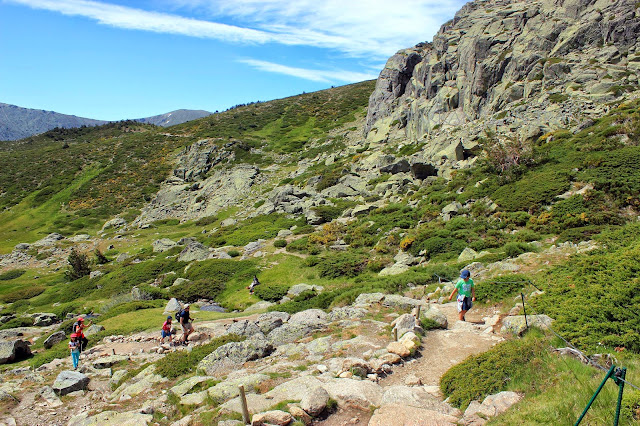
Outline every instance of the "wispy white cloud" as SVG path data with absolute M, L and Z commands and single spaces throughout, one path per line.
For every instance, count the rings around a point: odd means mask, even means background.
M 322 70 L 308 69 L 288 66 L 271 62 L 253 59 L 241 59 L 240 62 L 244 63 L 263 71 L 281 74 L 318 82 L 331 83 L 337 82 L 346 83 L 350 83 L 373 79 L 377 78 L 377 74 L 372 74 L 357 72 L 353 72 L 341 70 Z
M 82 16 L 113 27 L 215 39 L 239 43 L 272 43 L 327 48 L 352 56 L 357 56 L 379 61 L 400 49 L 430 38 L 446 18 L 451 17 L 464 0 L 407 0 L 391 3 L 387 0 L 233 0 L 164 0 L 165 11 L 150 11 L 91 0 L 4 0 L 4 1 L 57 12 L 72 16 Z M 190 14 L 194 17 L 182 16 L 178 13 Z M 233 22 L 228 24 L 215 21 Z

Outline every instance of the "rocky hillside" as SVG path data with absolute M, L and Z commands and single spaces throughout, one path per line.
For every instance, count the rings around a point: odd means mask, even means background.
M 469 155 L 487 129 L 504 139 L 534 140 L 557 129 L 579 129 L 601 116 L 621 99 L 635 96 L 638 89 L 638 73 L 640 69 L 640 15 L 637 2 L 631 0 L 471 1 L 459 11 L 453 20 L 444 24 L 431 43 L 424 43 L 400 51 L 389 59 L 378 80 L 370 101 L 364 132 L 368 141 L 397 141 L 401 143 L 426 143 L 429 159 L 434 162 L 441 161 L 441 154 L 431 146 L 461 143 L 458 160 Z
M 7 423 L 69 423 L 239 424 L 238 384 L 244 385 L 255 423 L 334 425 L 353 424 L 385 425 L 404 416 L 477 425 L 496 415 L 492 423 L 510 425 L 533 419 L 540 424 L 573 424 L 602 378 L 602 372 L 582 363 L 588 355 L 602 363 L 628 366 L 627 381 L 639 384 L 640 271 L 640 105 L 637 76 L 637 4 L 623 1 L 508 2 L 493 0 L 468 3 L 429 43 L 401 51 L 389 60 L 379 79 L 283 99 L 247 105 L 164 129 L 130 120 L 91 128 L 61 129 L 0 146 L 0 345 L 6 365 L 1 366 L 0 407 Z M 198 333 L 187 349 L 157 344 L 159 326 L 181 303 L 192 303 Z M 79 313 L 94 320 L 89 349 L 82 358 L 82 373 L 68 371 L 68 328 Z M 464 267 L 476 281 L 476 303 L 465 322 L 456 321 L 455 305 L 448 300 L 452 283 Z M 592 425 L 608 423 L 618 394 L 604 392 L 586 418 Z M 523 302 L 539 329 L 502 343 L 508 330 L 523 331 Z M 628 422 L 639 421 L 640 397 L 625 394 L 623 416 Z M 558 347 L 559 341 L 543 330 L 549 326 L 586 354 Z M 261 282 L 251 293 L 247 287 L 255 277 Z M 395 327 L 401 342 L 391 342 Z

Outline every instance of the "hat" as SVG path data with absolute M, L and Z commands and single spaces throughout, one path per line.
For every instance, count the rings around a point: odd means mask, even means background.
M 190 305 L 189 304 L 185 304 L 184 307 L 184 309 L 186 309 L 190 307 Z
M 79 317 L 77 321 L 82 322 L 84 322 L 84 318 L 83 317 Z
M 171 315 L 170 314 L 167 318 L 167 320 L 172 320 L 173 319 Z
M 72 338 L 76 338 L 79 336 L 75 333 L 73 333 L 69 336 Z
M 464 270 L 461 271 L 460 277 L 464 279 L 471 277 L 469 276 L 471 275 L 469 270 L 464 269 Z

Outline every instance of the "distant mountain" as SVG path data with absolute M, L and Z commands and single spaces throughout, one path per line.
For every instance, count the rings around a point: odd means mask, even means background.
M 158 126 L 167 127 L 184 123 L 193 120 L 205 117 L 210 115 L 213 113 L 203 110 L 194 110 L 180 109 L 163 114 L 145 118 L 136 119 L 136 121 L 148 124 L 153 124 Z
M 0 141 L 16 140 L 42 133 L 57 127 L 64 128 L 75 128 L 83 126 L 93 126 L 105 124 L 109 121 L 91 119 L 58 113 L 57 112 L 26 108 L 8 104 L 0 103 Z M 180 124 L 192 120 L 208 116 L 210 112 L 202 110 L 191 110 L 182 109 L 155 116 L 137 119 L 134 121 L 165 127 Z
M 15 140 L 27 137 L 47 131 L 57 127 L 70 128 L 85 126 L 94 126 L 107 123 L 107 121 L 90 119 L 43 110 L 24 108 L 4 103 L 0 103 L 0 140 Z

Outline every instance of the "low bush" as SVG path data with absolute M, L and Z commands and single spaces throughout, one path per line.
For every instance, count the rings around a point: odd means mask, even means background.
M 504 247 L 505 252 L 508 257 L 516 257 L 523 253 L 530 252 L 536 252 L 537 248 L 530 244 L 519 242 L 510 242 L 512 243 L 507 243 Z
M 0 274 L 0 281 L 6 281 L 14 279 L 19 277 L 23 275 L 26 271 L 21 269 L 13 269 L 15 270 L 10 270 Z
M 523 288 L 530 287 L 530 282 L 527 276 L 516 274 L 511 275 L 506 275 L 493 278 L 492 281 L 484 281 L 476 284 L 476 299 L 480 302 L 487 302 L 496 303 L 500 301 L 511 299 L 522 291 Z
M 12 303 L 21 300 L 26 300 L 34 297 L 44 292 L 46 287 L 38 286 L 31 286 L 18 289 L 1 296 L 2 301 L 5 303 Z
M 156 363 L 156 373 L 162 376 L 170 379 L 174 379 L 188 373 L 195 371 L 199 362 L 211 353 L 220 347 L 228 343 L 235 342 L 240 342 L 246 338 L 230 334 L 213 339 L 209 344 L 194 347 L 191 352 L 185 351 L 180 351 L 168 353 Z
M 282 239 L 278 239 L 274 241 L 273 245 L 277 248 L 281 248 L 286 247 L 287 243 L 286 240 Z
M 227 254 L 231 257 L 234 258 L 240 256 L 241 253 L 237 250 L 229 250 Z
M 187 302 L 193 302 L 201 298 L 216 299 L 225 288 L 225 280 L 215 276 L 210 279 L 202 279 L 186 283 L 171 289 L 171 296 Z
M 321 277 L 331 278 L 348 277 L 353 277 L 361 273 L 365 268 L 367 264 L 367 259 L 362 253 L 354 252 L 342 252 L 344 253 L 329 254 L 321 258 L 318 264 L 318 271 Z
M 440 380 L 440 388 L 443 394 L 451 404 L 463 410 L 474 400 L 482 401 L 486 396 L 505 390 L 506 386 L 512 378 L 525 370 L 531 360 L 540 356 L 545 350 L 546 345 L 544 339 L 527 336 L 522 340 L 513 340 L 500 343 L 488 351 L 479 355 L 471 356 L 461 363 L 456 365 L 447 371 Z
M 284 285 L 261 285 L 254 288 L 254 294 L 261 299 L 272 302 L 276 302 L 280 300 L 288 293 L 289 287 Z
M 19 317 L 10 320 L 4 324 L 0 325 L 0 330 L 3 330 L 11 328 L 24 327 L 29 327 L 33 326 L 33 318 L 27 317 Z
M 114 307 L 110 309 L 105 313 L 100 316 L 99 319 L 101 322 L 105 320 L 125 313 L 144 309 L 148 309 L 162 307 L 165 305 L 164 301 L 158 300 L 151 300 L 149 301 L 134 301 L 121 304 Z

